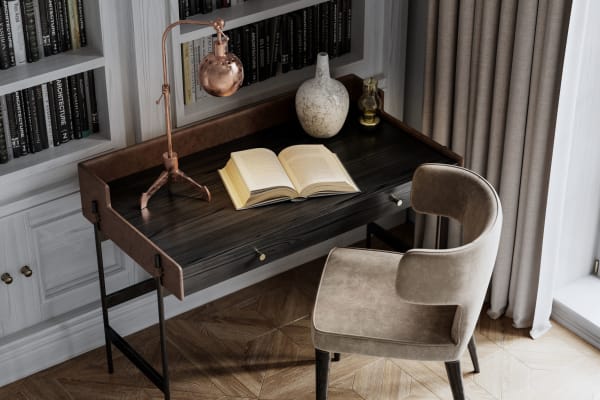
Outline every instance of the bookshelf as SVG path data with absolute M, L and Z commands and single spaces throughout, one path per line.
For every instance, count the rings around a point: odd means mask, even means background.
M 76 165 L 80 161 L 125 145 L 126 141 L 125 133 L 117 128 L 122 124 L 122 112 L 107 100 L 119 92 L 111 75 L 113 69 L 110 64 L 116 55 L 109 44 L 111 33 L 103 31 L 104 22 L 113 18 L 114 0 L 84 0 L 87 46 L 42 58 L 38 61 L 0 71 L 0 96 L 15 92 L 79 73 L 90 71 L 94 72 L 96 95 L 100 128 L 100 132 L 92 134 L 88 137 L 75 140 L 31 154 L 12 159 L 6 163 L 0 165 L 0 186 L 14 188 L 0 193 L 0 217 L 3 210 L 14 202 L 16 192 L 20 200 L 29 195 L 35 196 L 41 192 L 40 182 L 49 189 L 55 189 L 56 185 L 76 180 Z M 74 186 L 68 183 L 69 189 Z
M 256 102 L 268 97 L 296 87 L 305 80 L 314 76 L 314 65 L 283 73 L 279 72 L 276 76 L 240 89 L 237 93 L 227 98 L 206 97 L 189 104 L 184 104 L 181 44 L 212 35 L 214 31 L 212 27 L 183 26 L 172 31 L 171 46 L 172 68 L 171 72 L 172 80 L 171 84 L 173 96 L 175 123 L 175 127 L 181 127 L 238 107 Z M 382 46 L 382 22 L 384 18 L 384 2 L 376 0 L 352 0 L 351 49 L 349 53 L 330 59 L 330 68 L 333 77 L 351 73 L 364 76 L 381 74 L 383 67 L 381 62 Z M 322 0 L 249 0 L 241 4 L 225 8 L 217 9 L 210 13 L 194 15 L 188 18 L 207 21 L 220 17 L 226 21 L 225 31 L 326 2 Z M 176 21 L 179 17 L 178 0 L 170 0 L 170 22 Z

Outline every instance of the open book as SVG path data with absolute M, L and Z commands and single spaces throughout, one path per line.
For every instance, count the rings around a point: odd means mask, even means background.
M 285 148 L 277 155 L 269 149 L 257 148 L 232 153 L 225 167 L 219 170 L 220 175 L 236 209 L 244 209 L 286 200 L 334 194 L 353 193 L 360 191 L 336 155 L 322 145 L 296 145 Z

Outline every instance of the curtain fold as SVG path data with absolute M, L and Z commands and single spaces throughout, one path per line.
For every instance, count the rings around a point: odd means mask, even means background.
M 535 310 L 538 292 L 542 236 L 563 58 L 571 4 L 569 0 L 429 0 L 425 62 L 423 118 L 422 125 L 424 133 L 463 156 L 467 167 L 485 176 L 497 190 L 503 205 L 504 223 L 498 256 L 491 283 L 489 315 L 495 318 L 506 315 L 512 318 L 516 327 L 531 327 L 537 311 L 549 314 L 548 310 Z M 434 223 L 428 220 L 416 235 L 430 245 Z M 549 323 L 542 321 L 531 331 L 540 332 L 549 327 Z M 451 244 L 458 242 L 458 230 L 454 226 L 451 230 Z

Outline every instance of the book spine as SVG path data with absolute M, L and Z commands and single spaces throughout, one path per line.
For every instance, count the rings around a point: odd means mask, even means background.
M 61 145 L 60 138 L 60 134 L 59 132 L 60 128 L 59 124 L 58 107 L 56 100 L 55 80 L 54 82 L 48 82 L 47 85 L 48 95 L 49 109 L 49 113 L 51 121 L 52 127 L 52 142 L 55 147 Z
M 182 64 L 183 85 L 184 93 L 184 104 L 188 105 L 192 103 L 190 73 L 189 67 L 190 69 L 190 64 L 189 47 L 187 42 L 181 44 Z
M 281 72 L 285 73 L 289 72 L 290 68 L 290 37 L 289 33 L 290 27 L 291 21 L 290 23 L 291 17 L 288 15 L 283 15 L 281 20 L 280 39 L 280 56 Z
M 7 157 L 9 161 L 13 159 L 13 153 L 11 141 L 11 136 L 9 120 L 8 109 L 7 102 L 6 101 L 7 95 L 3 96 L 0 96 L 0 108 L 2 112 L 2 121 L 4 128 L 5 144 L 7 152 Z
M 8 40 L 6 29 L 6 22 L 4 19 L 3 3 L 0 2 L 0 9 L 1 13 L 0 14 L 0 69 L 7 69 L 11 67 Z M 1 140 L 0 143 L 1 146 Z
M 92 133 L 96 133 L 100 131 L 100 127 L 96 95 L 95 86 L 94 71 L 87 71 L 88 83 L 88 89 L 90 108 L 90 120 L 92 128 Z
M 88 86 L 86 82 L 85 75 L 84 73 L 80 73 L 76 75 L 78 90 L 80 121 L 81 137 L 84 138 L 90 136 L 91 132 L 90 127 L 89 115 L 87 101 L 87 96 L 88 90 L 86 90 Z
M 57 115 L 58 139 L 60 144 L 65 143 L 70 140 L 70 136 L 67 111 L 68 101 L 66 96 L 65 79 L 59 79 L 54 81 L 56 114 Z
M 185 11 L 187 1 L 185 0 L 179 0 L 178 3 L 179 15 L 179 19 L 182 20 L 187 18 Z
M 22 156 L 28 154 L 30 146 L 26 128 L 25 111 L 22 91 L 16 91 L 15 94 L 15 106 L 16 132 L 19 138 L 20 154 Z
M 43 150 L 43 146 L 41 132 L 39 124 L 39 119 L 36 99 L 35 88 L 31 87 L 23 91 L 23 96 L 25 107 L 25 113 L 27 132 L 29 139 L 29 147 L 31 154 Z
M 85 26 L 85 18 L 83 0 L 76 0 L 77 6 L 78 19 L 79 41 L 81 47 L 87 46 L 87 38 Z
M 257 24 L 251 24 L 250 27 L 250 78 L 249 82 L 250 84 L 258 82 L 258 29 Z
M 343 38 L 344 33 L 343 31 L 346 23 L 345 20 L 345 16 L 343 12 L 343 6 L 344 0 L 337 0 L 336 6 L 337 12 L 337 30 L 336 43 L 337 51 L 336 56 L 342 55 L 343 51 L 342 47 L 343 45 Z
M 71 45 L 71 49 L 76 49 L 80 48 L 79 21 L 77 5 L 77 0 L 67 0 L 68 17 L 70 33 Z
M 7 132 L 5 130 L 5 126 L 3 121 L 5 113 L 3 107 L 0 107 L 0 164 L 7 163 L 9 159 L 6 137 Z
M 212 0 L 203 0 L 203 13 L 209 13 L 213 11 L 213 4 Z
M 13 47 L 16 65 L 22 65 L 26 63 L 27 59 L 25 47 L 25 42 L 23 28 L 23 24 L 20 5 L 18 0 L 7 0 L 9 14 L 11 31 L 12 33 Z
M 40 58 L 44 56 L 44 50 L 42 30 L 40 8 L 40 0 L 33 0 L 34 16 L 35 29 L 36 33 L 38 53 Z
M 12 32 L 10 21 L 9 9 L 8 0 L 2 0 L 2 16 L 5 28 L 9 55 L 9 61 L 11 67 L 16 65 L 15 58 L 13 43 Z
M 329 4 L 330 6 L 330 25 L 329 40 L 328 38 L 329 44 L 329 52 L 330 58 L 336 57 L 338 54 L 337 42 L 338 34 L 338 13 L 337 0 L 331 0 Z
M 251 67 L 250 57 L 251 53 L 250 48 L 250 25 L 246 25 L 241 27 L 242 33 L 241 37 L 242 41 L 242 47 L 241 60 L 244 67 L 244 77 L 243 86 L 247 86 L 250 84 L 251 74 Z
M 320 3 L 319 6 L 319 52 L 325 52 L 329 53 L 329 3 Z
M 8 124 L 9 129 L 10 133 L 10 143 L 11 145 L 13 158 L 18 158 L 21 154 L 20 148 L 21 149 L 18 129 L 17 126 L 17 120 L 16 116 L 17 112 L 16 101 L 16 93 L 11 93 L 4 96 L 6 104 Z
M 301 17 L 302 31 L 302 59 L 301 68 L 302 68 L 308 65 L 308 53 L 307 55 L 308 49 L 308 13 L 306 7 L 299 12 Z
M 37 124 L 39 132 L 39 141 L 40 139 L 42 149 L 46 149 L 49 148 L 48 133 L 47 134 L 46 121 L 44 99 L 42 89 L 42 85 L 39 85 L 33 88 L 35 102 L 35 107 L 37 115 Z
M 200 63 L 203 57 L 203 41 L 201 37 L 200 39 L 196 39 L 191 42 L 192 44 L 193 51 L 195 63 L 192 66 L 192 74 L 194 78 L 194 97 L 197 102 L 202 96 L 202 87 L 199 81 L 196 77 L 198 76 Z
M 79 93 L 79 85 L 78 80 L 76 75 L 72 75 L 68 77 L 69 98 L 71 114 L 72 127 L 72 135 L 73 139 L 82 139 L 81 115 Z
M 264 78 L 262 79 L 267 79 L 271 77 L 271 55 L 272 47 L 271 49 L 272 35 L 271 28 L 272 22 L 272 18 L 263 22 L 263 30 L 265 38 L 264 42 L 265 46 L 265 52 Z
M 33 0 L 21 0 L 21 9 L 23 25 L 23 30 L 27 62 L 34 62 L 40 59 L 38 48 L 38 44 L 35 20 L 35 12 Z
M 72 45 L 70 34 L 69 19 L 68 13 L 67 0 L 55 0 L 55 10 L 58 23 L 58 29 L 60 48 L 61 52 L 70 50 Z
M 292 53 L 293 69 L 300 69 L 304 67 L 303 62 L 304 58 L 303 49 L 304 41 L 303 43 L 304 31 L 302 16 L 300 12 L 293 13 L 294 23 L 294 45 L 292 48 Z
M 345 11 L 345 21 L 346 25 L 345 29 L 344 46 L 344 52 L 346 53 L 351 52 L 352 25 L 352 0 L 345 0 L 346 4 Z
M 258 48 L 258 80 L 261 81 L 267 79 L 266 68 L 266 42 L 265 25 L 265 21 L 259 21 L 256 25 Z
M 314 8 L 310 7 L 305 9 L 306 19 L 306 25 L 305 23 L 306 31 L 306 65 L 311 65 L 315 63 L 316 52 L 314 48 L 314 30 L 313 15 L 313 9 Z
M 44 119 L 43 122 L 45 126 L 46 138 L 45 140 L 49 147 L 54 147 L 54 131 L 51 113 L 50 97 L 49 96 L 48 83 L 44 83 L 40 86 L 42 94 L 42 105 L 43 115 Z
M 69 141 L 74 139 L 74 127 L 72 114 L 71 101 L 71 95 L 70 82 L 69 77 L 65 77 L 60 80 L 63 82 L 63 94 L 65 101 L 65 110 Z
M 58 24 L 56 16 L 56 5 L 55 0 L 41 0 L 46 2 L 46 10 L 50 40 L 50 53 L 47 55 L 52 55 L 60 53 L 61 46 L 59 38 L 58 28 Z
M 271 40 L 270 63 L 269 61 L 271 71 L 270 74 L 271 76 L 275 76 L 277 72 L 279 57 L 280 57 L 281 37 L 281 16 L 277 16 L 271 19 Z
M 52 54 L 51 48 L 50 27 L 48 16 L 48 0 L 41 0 L 36 3 L 38 8 L 39 16 L 39 21 L 41 34 L 42 48 L 42 53 L 46 57 Z

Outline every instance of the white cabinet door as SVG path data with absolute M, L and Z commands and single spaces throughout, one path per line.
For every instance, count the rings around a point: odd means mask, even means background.
M 39 268 L 41 312 L 44 320 L 60 315 L 80 307 L 95 302 L 99 305 L 100 295 L 93 226 L 82 214 L 79 193 L 75 193 L 27 211 L 28 230 L 34 263 Z M 102 243 L 107 290 L 111 292 L 129 285 L 134 281 L 133 263 L 110 240 Z
M 38 270 L 32 262 L 26 235 L 26 222 L 22 214 L 0 219 L 0 274 L 9 274 L 12 279 L 10 285 L 0 280 L 0 338 L 41 321 L 40 300 L 38 282 Z M 25 265 L 32 270 L 32 274 L 27 277 L 20 271 Z

